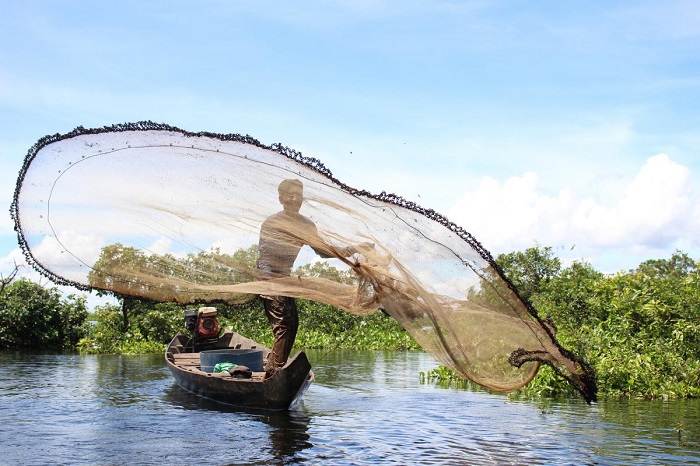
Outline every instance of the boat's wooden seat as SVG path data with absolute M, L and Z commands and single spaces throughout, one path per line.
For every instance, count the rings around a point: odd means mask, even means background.
M 200 355 L 197 353 L 177 353 L 173 355 L 174 363 L 179 366 L 195 366 L 200 367 Z
M 200 353 L 174 353 L 173 355 L 175 359 L 199 359 L 200 357 Z

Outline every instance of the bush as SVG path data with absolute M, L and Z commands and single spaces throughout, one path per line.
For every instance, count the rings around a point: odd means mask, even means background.
M 77 346 L 78 350 L 85 353 L 102 354 L 114 353 L 119 354 L 141 354 L 162 352 L 175 334 L 184 330 L 183 310 L 181 306 L 170 303 L 156 303 L 151 308 L 139 306 L 139 312 L 130 318 L 130 326 L 127 332 L 123 332 L 123 316 L 121 306 L 107 305 L 97 307 L 95 314 L 98 323 L 91 327 L 88 335 L 79 342 Z
M 6 286 L 0 296 L 0 349 L 20 349 L 24 348 L 41 349 L 72 349 L 86 332 L 87 309 L 85 298 L 73 295 L 63 298 L 57 288 L 45 288 L 26 279 L 19 279 Z
M 322 348 L 329 349 L 419 349 L 419 347 L 408 333 L 393 319 L 380 312 L 361 317 L 356 316 L 331 306 L 308 300 L 298 299 L 297 306 L 299 313 L 299 328 L 294 348 L 318 349 Z M 220 318 L 220 322 L 227 327 L 267 346 L 271 346 L 274 340 L 270 325 L 265 315 L 262 304 L 258 299 L 244 307 L 219 310 L 226 317 Z
M 600 393 L 605 395 L 649 398 L 700 397 L 700 267 L 685 254 L 677 252 L 669 259 L 652 260 L 644 262 L 636 269 L 610 276 L 604 276 L 585 263 L 575 263 L 551 277 L 530 298 L 543 316 L 549 314 L 558 328 L 557 337 L 563 345 L 586 359 L 594 368 L 597 375 Z M 540 393 L 549 395 L 566 394 L 570 389 L 565 383 L 553 382 L 549 372 L 541 370 L 537 377 L 520 393 L 531 394 Z

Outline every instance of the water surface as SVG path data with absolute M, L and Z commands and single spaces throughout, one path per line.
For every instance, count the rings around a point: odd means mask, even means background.
M 243 412 L 201 399 L 182 391 L 173 380 L 161 356 L 26 355 L 0 352 L 0 465 L 85 464 L 192 464 L 211 465 L 242 464 L 407 464 L 486 465 L 589 464 L 619 465 L 700 464 L 700 400 L 654 401 L 604 401 L 590 406 L 577 399 L 551 403 L 512 400 L 500 395 L 421 385 L 418 373 L 438 366 L 429 355 L 417 352 L 309 352 L 316 376 L 301 408 L 289 413 Z

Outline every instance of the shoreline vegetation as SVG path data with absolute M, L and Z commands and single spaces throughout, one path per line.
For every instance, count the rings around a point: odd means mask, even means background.
M 557 337 L 565 347 L 580 355 L 595 368 L 601 397 L 637 397 L 651 399 L 700 397 L 700 263 L 679 250 L 667 259 L 648 260 L 631 270 L 610 275 L 601 274 L 586 262 L 575 262 L 564 268 L 551 248 L 537 246 L 524 251 L 498 255 L 496 261 L 524 298 L 532 303 L 542 318 L 549 316 L 557 328 Z M 184 330 L 183 310 L 187 307 L 169 303 L 154 303 L 120 296 L 120 304 L 100 306 L 88 314 L 85 297 L 74 295 L 64 296 L 55 288 L 49 288 L 12 275 L 0 279 L 0 350 L 68 350 L 94 354 L 116 353 L 123 354 L 161 353 L 174 334 Z M 420 350 L 419 346 L 393 319 L 381 312 L 360 318 L 327 305 L 298 299 L 300 325 L 294 349 Z M 218 306 L 220 327 L 236 331 L 268 346 L 272 344 L 272 334 L 259 301 L 255 300 L 243 307 Z M 534 380 L 511 396 L 543 399 L 573 396 L 572 388 L 547 366 L 543 366 Z M 422 382 L 452 387 L 476 389 L 476 385 L 462 379 L 446 367 L 440 367 L 419 375 Z M 314 271 L 320 274 L 343 273 L 331 268 Z

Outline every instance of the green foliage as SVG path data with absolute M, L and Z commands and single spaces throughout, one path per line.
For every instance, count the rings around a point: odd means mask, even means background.
M 303 265 L 294 270 L 294 275 L 326 278 L 336 282 L 348 284 L 353 284 L 357 282 L 357 277 L 349 270 L 342 270 L 338 269 L 324 261 L 320 261 Z
M 523 398 L 532 399 L 553 398 L 572 397 L 576 395 L 574 388 L 564 379 L 557 374 L 550 366 L 542 365 L 535 379 L 530 383 L 510 396 L 514 398 Z
M 552 279 L 559 274 L 561 267 L 560 260 L 555 256 L 551 247 L 533 247 L 527 249 L 523 252 L 515 252 L 499 255 L 496 259 L 497 263 L 516 287 L 520 295 L 525 299 L 529 299 L 538 292 Z
M 177 332 L 184 331 L 183 310 L 179 305 L 168 303 L 159 303 L 148 307 L 146 303 L 139 302 L 137 307 L 141 310 L 131 320 L 131 325 L 127 332 L 123 331 L 123 323 L 120 306 L 108 305 L 101 306 L 96 309 L 97 323 L 91 327 L 88 335 L 80 340 L 77 346 L 79 351 L 86 353 L 104 354 L 108 353 L 125 354 L 138 354 L 155 353 L 164 351 L 166 345 Z
M 129 295 L 139 295 L 146 288 L 154 292 L 153 281 L 145 282 L 142 277 L 159 277 L 166 280 L 171 276 L 194 279 L 201 283 L 218 283 L 223 279 L 227 284 L 253 280 L 258 254 L 257 245 L 237 251 L 230 256 L 217 250 L 188 255 L 184 260 L 165 255 L 147 255 L 133 248 L 114 243 L 102 249 L 100 257 L 89 276 L 90 285 L 105 289 L 118 289 Z M 296 341 L 296 348 L 345 348 L 394 349 L 419 348 L 412 338 L 392 319 L 380 313 L 364 317 L 357 317 L 333 307 L 299 299 L 300 326 Z M 107 291 L 118 297 L 122 305 L 106 307 L 97 313 L 98 323 L 89 335 L 81 341 L 80 350 L 88 352 L 125 352 L 128 344 L 143 342 L 155 344 L 166 343 L 182 326 L 182 306 L 155 303 Z M 253 296 L 242 297 L 240 306 L 217 305 L 220 324 L 268 346 L 274 342 L 271 330 L 260 301 Z M 293 273 L 298 275 L 320 277 L 347 284 L 355 283 L 356 279 L 350 270 L 340 270 L 323 261 L 300 266 Z M 135 349 L 129 346 L 128 351 L 135 351 L 148 346 L 140 345 Z
M 606 277 L 585 262 L 576 262 L 563 270 L 548 248 L 532 248 L 523 253 L 514 253 L 498 257 L 497 261 L 506 275 L 542 314 L 551 316 L 558 329 L 557 337 L 564 346 L 581 355 L 595 367 L 601 394 L 612 396 L 664 397 L 700 397 L 700 266 L 685 254 L 677 252 L 670 258 L 645 261 L 635 270 Z M 572 388 L 548 366 L 543 366 L 534 380 L 513 396 L 540 397 L 572 395 Z M 452 385 L 458 376 L 440 365 L 437 371 L 423 374 L 423 380 Z
M 550 315 L 558 329 L 557 337 L 564 346 L 579 354 L 592 364 L 597 374 L 600 393 L 612 396 L 661 397 L 700 397 L 700 267 L 685 254 L 676 251 L 670 259 L 656 259 L 643 262 L 637 269 L 607 277 L 596 271 L 587 263 L 576 262 L 545 279 L 533 272 L 529 277 L 522 278 L 522 268 L 511 271 L 505 262 L 503 268 L 506 275 L 513 273 L 521 283 L 535 283 L 530 300 L 542 314 Z M 563 382 L 552 378 L 551 372 L 545 368 L 521 393 L 527 396 L 564 394 L 570 389 Z M 547 265 L 547 253 L 529 255 L 535 260 L 539 257 L 546 264 L 534 265 L 530 270 L 538 270 Z
M 645 261 L 640 264 L 636 271 L 650 278 L 675 278 L 675 279 L 687 277 L 697 270 L 697 265 L 695 261 L 686 254 L 680 251 L 676 251 L 670 259 L 654 259 Z
M 87 353 L 115 353 L 120 344 L 125 340 L 126 335 L 122 330 L 122 321 L 120 308 L 113 305 L 105 305 L 95 309 L 95 315 L 97 319 L 97 323 L 91 328 L 88 335 L 80 340 L 77 346 L 79 351 Z
M 483 389 L 478 385 L 468 380 L 461 377 L 455 372 L 444 366 L 440 365 L 436 368 L 425 372 L 419 372 L 419 378 L 422 383 L 434 384 L 443 388 L 455 388 L 475 390 L 478 391 Z
M 296 350 L 304 348 L 345 349 L 377 349 L 416 350 L 420 348 L 412 338 L 395 320 L 380 312 L 362 317 L 358 317 L 328 305 L 301 299 L 297 301 L 300 323 L 295 345 Z M 122 332 L 121 306 L 109 305 L 99 307 L 96 313 L 98 323 L 93 326 L 89 335 L 81 340 L 79 346 L 80 351 L 90 353 L 143 353 L 163 351 L 166 343 L 179 331 L 183 331 L 183 315 L 184 307 L 174 304 L 139 302 L 134 305 L 128 332 Z M 244 306 L 217 306 L 220 325 L 244 335 L 269 347 L 273 342 L 272 331 L 260 301 L 256 300 Z
M 670 258 L 644 261 L 636 269 L 609 276 L 604 275 L 585 262 L 575 262 L 564 269 L 550 248 L 535 247 L 522 252 L 501 255 L 496 260 L 503 271 L 543 316 L 549 315 L 556 326 L 559 341 L 594 366 L 601 395 L 649 397 L 700 397 L 700 265 L 682 252 L 676 252 Z M 183 330 L 183 306 L 122 297 L 120 306 L 108 305 L 96 309 L 96 326 L 85 325 L 87 314 L 84 299 L 73 296 L 63 299 L 55 288 L 47 289 L 25 280 L 4 280 L 0 289 L 0 348 L 69 348 L 77 345 L 80 351 L 98 353 L 140 353 L 161 352 L 174 334 Z M 295 348 L 418 349 L 417 344 L 394 320 L 380 312 L 362 317 L 355 316 L 327 305 L 298 299 L 300 325 Z M 254 299 L 241 306 L 218 306 L 220 324 L 270 347 L 274 339 L 259 300 Z M 245 270 L 240 264 L 254 267 L 258 250 L 250 248 L 228 256 L 212 251 L 187 258 L 200 274 L 218 267 L 226 268 L 228 262 L 239 264 L 236 279 L 244 279 Z M 534 380 L 514 396 L 551 397 L 572 395 L 572 388 L 550 368 L 544 365 Z M 337 270 L 322 261 L 296 269 L 296 274 L 323 277 L 346 283 L 354 281 L 350 272 Z M 424 381 L 453 386 L 472 386 L 441 365 L 437 370 L 420 375 Z M 118 245 L 109 251 L 109 261 L 124 260 L 126 265 L 145 259 Z M 470 296 L 487 303 L 490 295 L 486 294 Z M 94 280 L 104 279 L 96 274 Z
M 406 331 L 393 319 L 380 312 L 361 317 L 355 316 L 332 306 L 307 300 L 299 299 L 297 303 L 299 314 L 299 328 L 294 348 L 319 349 L 389 349 L 404 350 L 419 349 L 419 347 Z M 219 318 L 221 324 L 269 347 L 273 342 L 273 336 L 260 301 L 256 301 L 247 306 L 221 310 L 228 318 Z
M 269 323 L 265 315 L 261 301 L 257 299 L 243 306 L 232 307 L 222 306 L 217 306 L 219 313 L 219 321 L 221 326 L 232 330 L 256 341 L 266 346 L 270 347 L 273 342 L 273 337 Z
M 592 323 L 600 320 L 607 311 L 606 307 L 598 305 L 602 302 L 598 297 L 599 285 L 605 278 L 603 274 L 593 269 L 590 264 L 583 262 L 574 262 L 568 267 L 562 270 L 555 276 L 550 278 L 548 282 L 542 284 L 539 292 L 530 297 L 532 303 L 542 316 L 550 316 L 560 331 L 557 337 L 563 342 L 567 343 L 566 347 L 578 354 L 582 351 L 581 345 L 585 343 L 582 332 L 586 332 Z
M 596 292 L 598 299 L 591 303 L 600 308 L 593 311 L 596 317 L 588 327 L 579 331 L 579 336 L 585 343 L 584 349 L 598 370 L 601 390 L 608 394 L 628 396 L 659 397 L 700 396 L 700 275 L 700 269 L 688 267 L 687 256 L 677 252 L 670 260 L 645 261 L 638 269 L 606 278 L 599 283 Z
M 6 285 L 0 294 L 0 349 L 30 348 L 35 349 L 68 349 L 73 348 L 86 331 L 87 312 L 85 298 L 73 295 L 63 298 L 57 288 L 45 288 L 26 279 L 20 279 Z
M 247 249 L 240 249 L 231 255 L 223 253 L 217 248 L 197 253 L 190 253 L 184 258 L 179 258 L 169 254 L 147 254 L 135 248 L 116 243 L 101 248 L 100 256 L 88 274 L 88 281 L 91 286 L 101 291 L 97 294 L 116 296 L 122 303 L 123 328 L 125 332 L 130 326 L 129 317 L 138 311 L 141 302 L 146 302 L 137 297 L 145 296 L 162 301 L 188 302 L 195 298 L 191 295 L 178 295 L 177 287 L 172 285 L 168 280 L 189 280 L 202 284 L 235 284 L 254 280 L 259 246 L 253 245 Z M 254 300 L 254 295 L 242 295 L 237 298 L 239 304 Z
M 392 318 L 381 312 L 376 312 L 370 315 L 358 317 L 328 305 L 305 300 L 299 300 L 300 322 L 300 328 L 297 338 L 297 347 L 310 348 L 339 349 L 364 349 L 371 350 L 382 349 L 405 350 L 416 350 L 420 348 L 410 335 Z
M 165 344 L 170 342 L 175 334 L 184 330 L 184 310 L 182 306 L 172 303 L 156 303 L 144 311 L 136 315 L 132 320 L 132 329 L 137 329 L 144 339 L 157 343 L 161 343 Z

